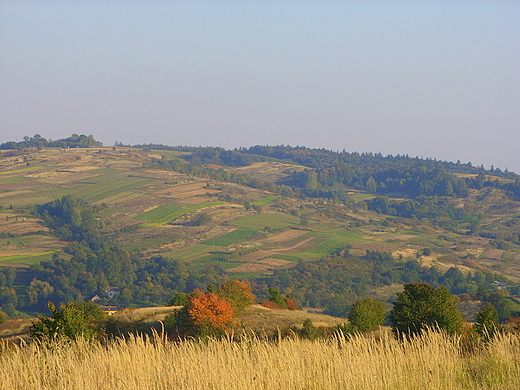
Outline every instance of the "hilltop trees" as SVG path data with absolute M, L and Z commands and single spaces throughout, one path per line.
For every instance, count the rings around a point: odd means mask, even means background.
M 393 333 L 398 337 L 419 335 L 425 330 L 429 328 L 443 330 L 450 334 L 460 333 L 463 321 L 461 313 L 457 309 L 457 299 L 450 293 L 446 287 L 442 286 L 437 289 L 426 283 L 406 283 L 403 292 L 397 293 L 397 301 L 393 303 L 393 308 L 389 315 Z

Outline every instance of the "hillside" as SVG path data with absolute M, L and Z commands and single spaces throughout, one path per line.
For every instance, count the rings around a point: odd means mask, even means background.
M 210 159 L 201 154 L 212 149 L 167 148 L 153 145 L 144 147 L 84 148 L 61 149 L 42 146 L 0 151 L 0 306 L 14 316 L 20 310 L 31 313 L 40 312 L 46 300 L 90 299 L 95 293 L 107 301 L 105 287 L 116 286 L 122 291 L 114 302 L 123 307 L 165 303 L 174 292 L 204 287 L 231 278 L 250 279 L 257 297 L 265 296 L 268 286 L 279 287 L 284 294 L 293 294 L 303 305 L 326 306 L 341 295 L 348 304 L 357 296 L 367 294 L 384 300 L 391 299 L 402 282 L 431 278 L 431 266 L 437 270 L 435 283 L 451 283 L 452 292 L 475 294 L 479 288 L 483 291 L 497 290 L 495 279 L 510 286 L 509 291 L 516 293 L 520 279 L 520 203 L 515 197 L 513 173 L 484 171 L 478 168 L 447 163 L 444 171 L 428 160 L 419 168 L 417 159 L 389 159 L 378 155 L 355 157 L 366 167 L 371 166 L 369 179 L 359 170 L 353 173 L 354 181 L 325 179 L 324 171 L 331 171 L 337 156 L 320 151 L 297 149 L 253 155 L 252 150 L 229 153 L 244 158 L 239 162 L 218 156 Z M 65 237 L 34 209 L 35 205 L 43 205 L 67 195 L 84 200 L 95 207 L 95 228 L 106 243 L 106 248 L 119 248 L 117 254 L 106 260 L 91 247 L 81 256 L 70 235 Z M 396 192 L 388 192 L 390 169 L 397 179 L 407 165 L 410 172 L 423 172 L 406 180 Z M 408 188 L 425 188 L 425 180 L 429 180 L 433 191 L 443 183 L 450 195 L 408 193 Z M 98 260 L 104 277 L 89 269 L 89 258 Z M 340 167 L 355 166 L 345 155 L 335 171 L 338 178 Z M 116 270 L 108 272 L 110 261 L 119 261 Z M 392 254 L 390 258 L 372 256 L 371 252 Z M 465 186 L 464 195 L 448 189 Z

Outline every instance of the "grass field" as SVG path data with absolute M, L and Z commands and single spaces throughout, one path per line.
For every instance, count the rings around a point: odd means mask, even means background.
M 240 219 L 236 220 L 231 223 L 232 225 L 246 228 L 260 230 L 267 226 L 274 228 L 281 228 L 300 224 L 300 218 L 295 216 L 281 213 L 270 213 L 268 214 L 261 214 L 250 216 Z
M 0 177 L 0 183 L 6 184 L 13 183 L 18 183 L 27 181 L 28 179 L 24 177 L 3 177 L 5 178 Z
M 137 215 L 132 219 L 143 220 L 153 222 L 159 221 L 163 218 L 180 210 L 184 206 L 175 204 L 167 204 L 155 208 L 144 213 Z
M 271 195 L 273 196 L 267 196 L 259 200 L 252 202 L 251 201 L 251 205 L 265 206 L 270 204 L 277 200 L 278 198 L 278 196 L 277 196 Z
M 52 254 L 60 250 L 52 250 L 36 254 L 30 255 L 22 255 L 6 256 L 0 257 L 0 266 L 2 261 L 8 261 L 13 263 L 32 264 L 36 264 L 44 260 L 49 260 L 52 258 Z
M 511 390 L 520 388 L 520 339 L 518 335 L 506 335 L 469 353 L 461 353 L 462 343 L 460 339 L 446 337 L 441 334 L 430 333 L 420 338 L 400 343 L 383 334 L 380 339 L 356 336 L 349 340 L 341 337 L 332 340 L 316 341 L 289 339 L 271 342 L 251 338 L 238 342 L 223 340 L 189 341 L 173 343 L 160 339 L 149 339 L 142 337 L 116 340 L 106 345 L 82 342 L 59 348 L 48 348 L 34 343 L 26 347 L 5 348 L 0 354 L 0 390 L 58 389 L 63 390 L 125 389 L 156 390 L 176 389 L 181 390 L 213 390 L 217 389 L 236 390 L 352 390 L 356 389 L 385 390 L 391 389 L 408 390 L 426 389 L 435 390 Z
M 224 204 L 227 202 L 219 201 L 213 201 L 211 202 L 206 202 L 188 206 L 184 206 L 181 208 L 168 214 L 158 218 L 151 222 L 144 223 L 142 226 L 145 227 L 155 227 L 163 225 L 170 223 L 179 218 L 189 213 L 206 208 L 218 205 Z
M 101 202 L 108 198 L 130 191 L 135 190 L 138 188 L 151 183 L 155 181 L 155 179 L 147 179 L 131 177 L 121 177 L 119 172 L 112 175 L 106 175 L 99 179 L 94 181 L 94 185 L 83 184 L 80 189 L 73 189 L 71 193 L 90 202 L 97 203 Z
M 252 229 L 242 228 L 244 229 L 240 229 L 234 230 L 228 233 L 218 237 L 202 242 L 202 244 L 211 245 L 224 246 L 228 246 L 239 242 L 247 239 L 254 235 L 258 230 Z
M 227 260 L 223 259 L 222 256 L 211 254 L 211 255 L 200 257 L 186 264 L 188 269 L 196 271 L 201 271 L 206 264 L 209 264 L 222 267 L 222 269 L 226 270 L 233 267 L 236 267 L 239 263 Z

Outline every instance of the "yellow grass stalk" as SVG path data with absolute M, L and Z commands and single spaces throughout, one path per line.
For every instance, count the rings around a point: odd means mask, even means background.
M 251 338 L 238 342 L 227 340 L 188 341 L 179 343 L 168 342 L 162 338 L 133 337 L 128 340 L 117 340 L 106 345 L 83 342 L 50 348 L 34 344 L 24 347 L 3 348 L 0 352 L 0 389 L 13 390 L 48 389 L 72 390 L 85 389 L 118 389 L 161 390 L 165 389 L 288 390 L 394 389 L 398 390 L 425 389 L 439 390 L 492 389 L 520 389 L 520 337 L 516 335 L 504 335 L 470 354 L 462 354 L 461 339 L 446 336 L 440 333 L 429 332 L 422 337 L 401 343 L 384 333 L 379 339 L 356 336 L 349 340 L 339 337 L 329 340 L 312 341 L 293 339 L 270 342 Z

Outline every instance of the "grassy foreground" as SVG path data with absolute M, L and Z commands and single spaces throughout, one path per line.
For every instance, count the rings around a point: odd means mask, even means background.
M 349 342 L 342 338 L 324 341 L 290 340 L 271 342 L 251 339 L 240 342 L 210 340 L 206 342 L 192 341 L 173 343 L 158 338 L 154 340 L 139 338 L 115 341 L 107 345 L 81 343 L 54 349 L 42 348 L 35 344 L 20 348 L 16 347 L 0 349 L 0 389 L 25 389 L 141 389 L 230 389 L 317 389 L 321 390 L 360 389 L 436 389 L 520 389 L 520 336 L 507 334 L 469 354 L 461 354 L 461 340 L 446 337 L 437 333 L 430 333 L 411 342 L 399 343 L 389 336 L 382 336 L 381 340 L 354 336 Z

